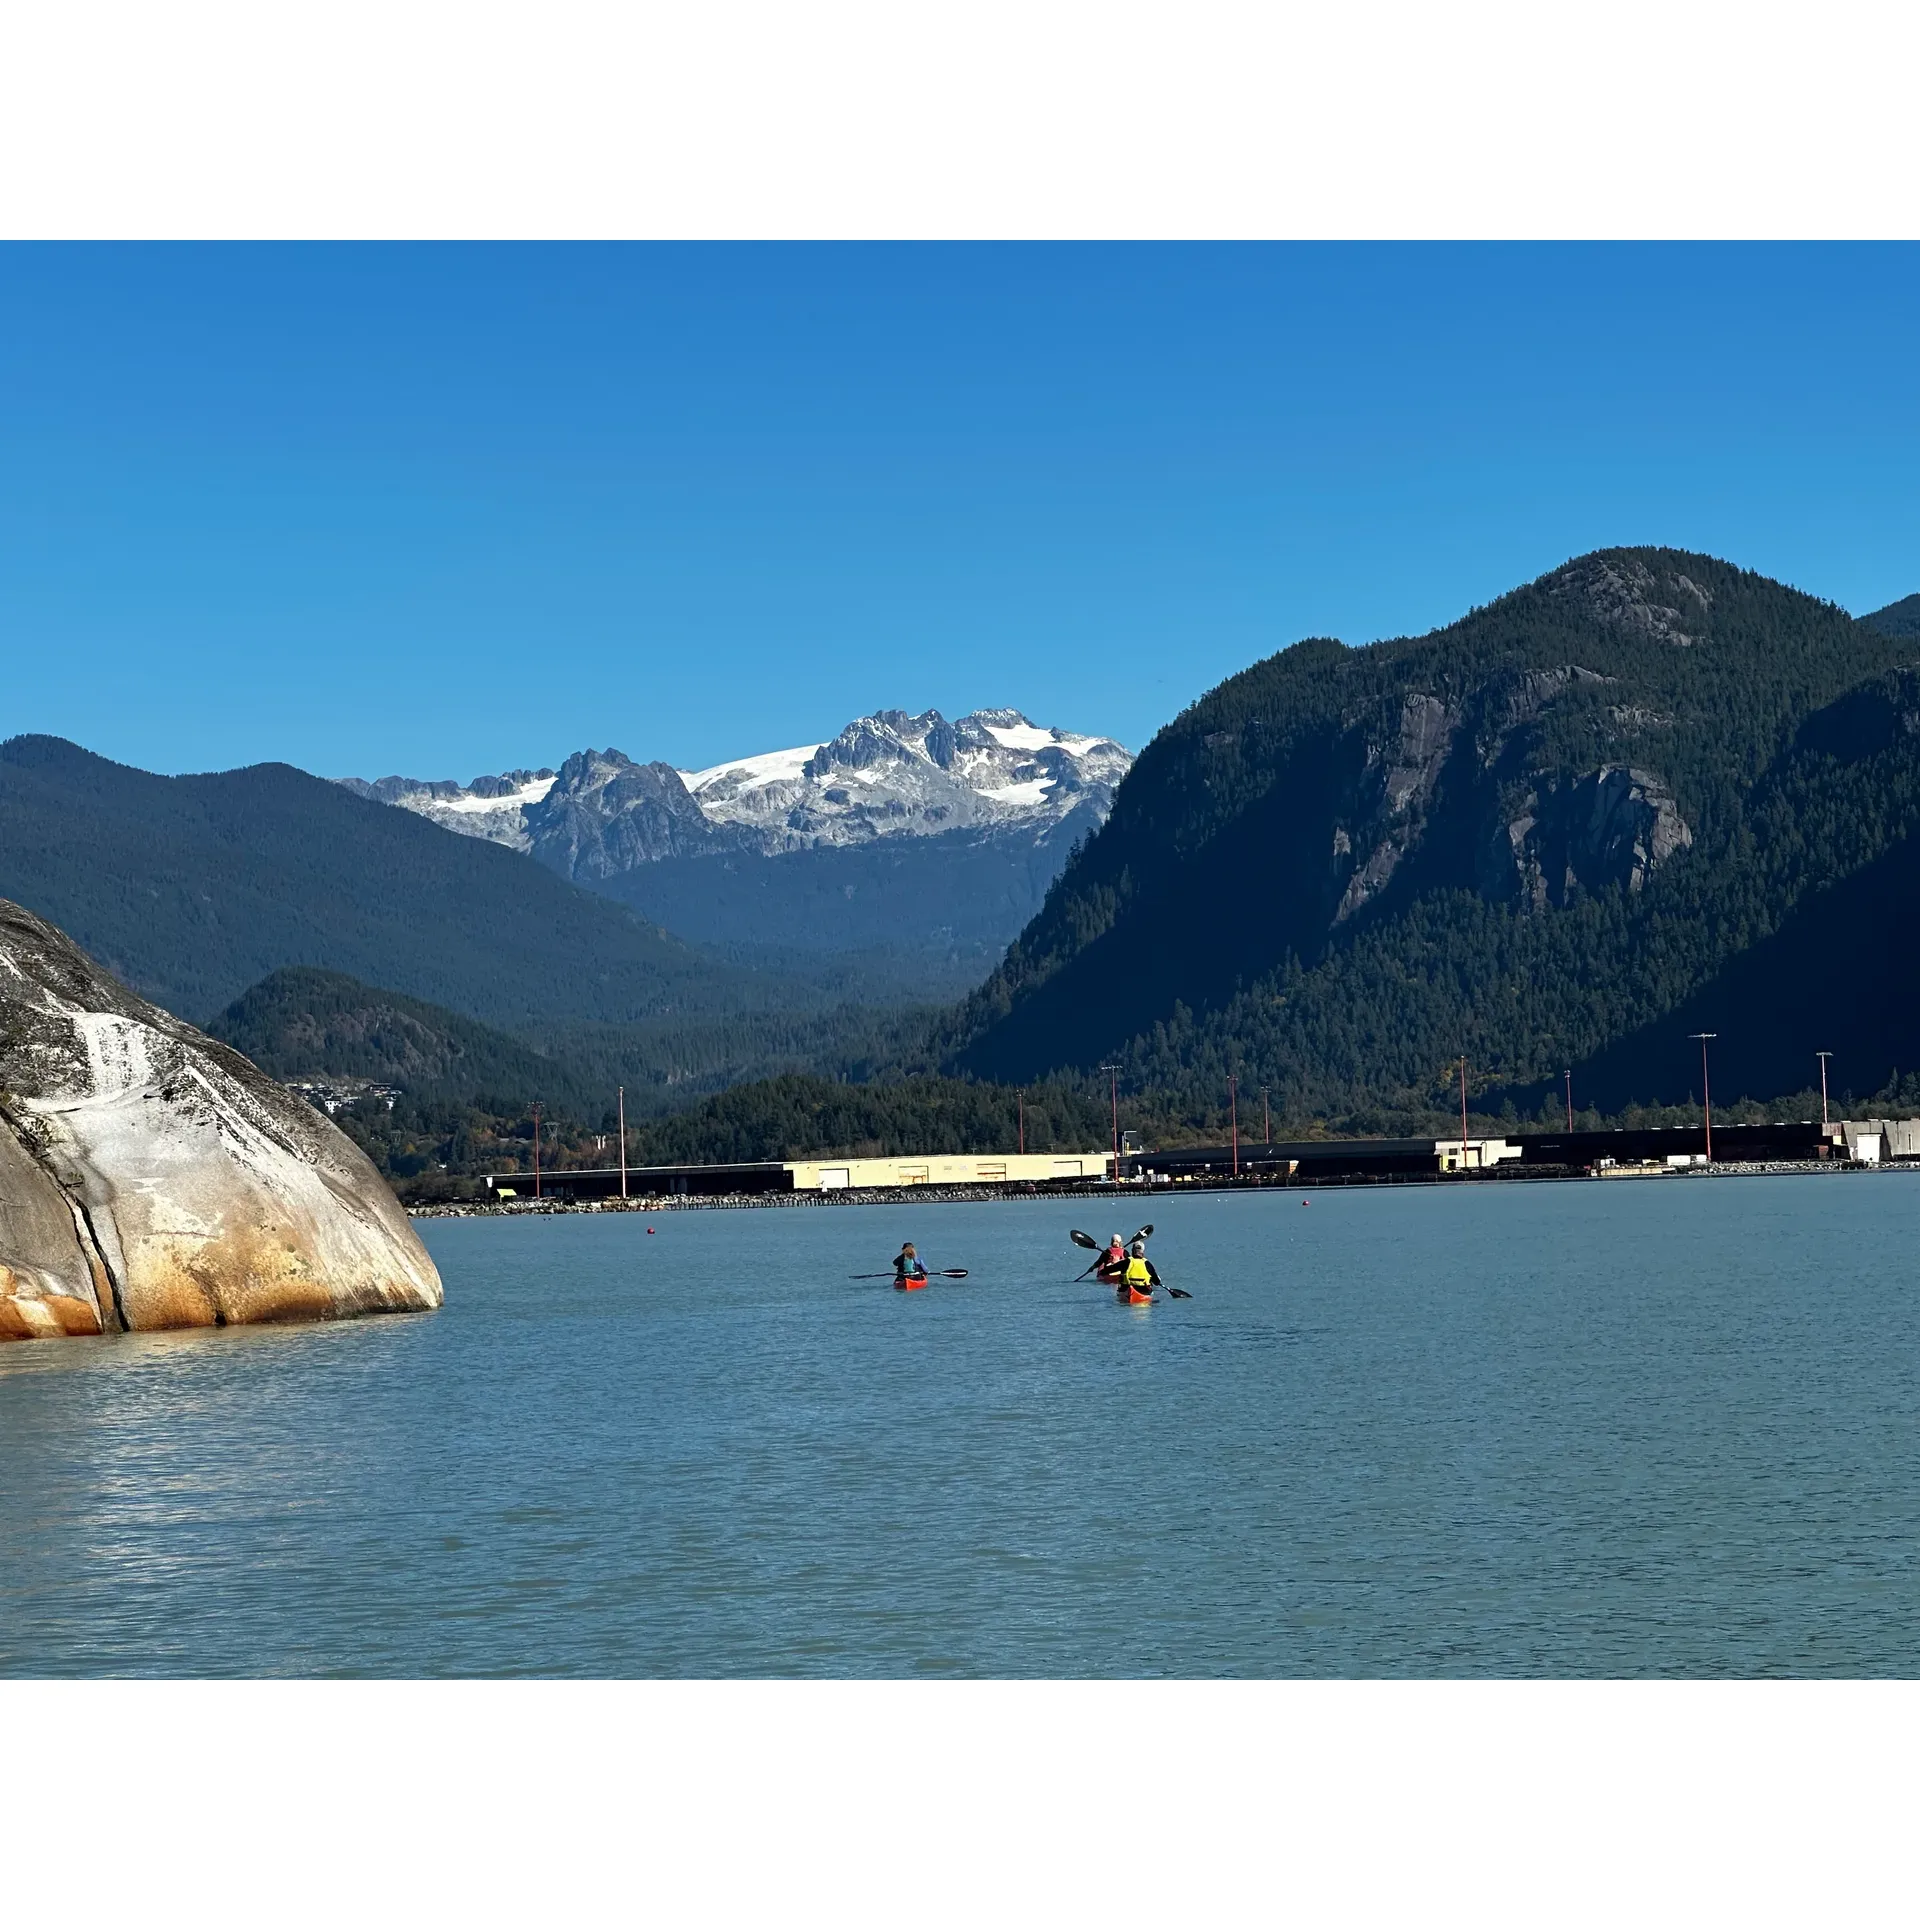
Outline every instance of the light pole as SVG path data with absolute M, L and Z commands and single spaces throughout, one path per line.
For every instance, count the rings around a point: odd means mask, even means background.
M 1820 1050 L 1817 1056 L 1820 1062 L 1822 1103 L 1822 1120 L 1823 1128 L 1828 1122 L 1828 1077 L 1827 1062 L 1831 1056 L 1830 1051 Z
M 539 1150 L 541 1106 L 536 1101 L 532 1107 L 533 1131 L 533 1154 L 534 1194 L 537 1201 L 541 1196 Z
M 1228 1078 L 1229 1082 L 1230 1108 L 1230 1121 L 1232 1144 L 1232 1165 L 1233 1175 L 1237 1179 L 1239 1172 L 1237 1123 L 1237 1077 L 1230 1074 Z
M 1468 1153 L 1467 1080 L 1467 1058 L 1464 1054 L 1459 1057 L 1461 1128 L 1461 1171 L 1465 1172 Z
M 621 1197 L 624 1202 L 628 1197 L 627 1152 L 627 1139 L 624 1118 L 624 1089 L 622 1085 L 618 1090 L 620 1149 Z
M 1702 1054 L 1703 1106 L 1704 1111 L 1706 1160 L 1712 1162 L 1710 1085 L 1708 1075 L 1708 1062 L 1707 1043 L 1718 1033 L 1704 1032 L 1688 1036 L 1700 1041 Z
M 1261 1089 L 1262 1097 L 1264 1142 L 1267 1146 L 1271 1146 L 1271 1133 L 1270 1110 L 1268 1089 L 1264 1084 Z
M 1571 1097 L 1571 1077 L 1569 1068 L 1564 1071 L 1566 1115 L 1567 1119 L 1567 1129 L 1570 1134 L 1574 1129 L 1574 1121 Z
M 1024 1126 L 1024 1094 L 1022 1090 L 1017 1093 L 1018 1103 L 1018 1151 L 1023 1157 L 1025 1153 Z
M 1109 1073 L 1112 1120 L 1112 1178 L 1117 1183 L 1121 1176 L 1121 1171 L 1117 1109 L 1117 1065 L 1108 1063 L 1100 1069 Z

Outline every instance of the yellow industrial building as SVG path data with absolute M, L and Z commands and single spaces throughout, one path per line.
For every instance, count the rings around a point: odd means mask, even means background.
M 867 1158 L 839 1157 L 831 1160 L 782 1163 L 795 1191 L 959 1185 L 983 1182 L 1038 1182 L 1105 1178 L 1111 1157 L 1102 1153 L 1077 1154 L 1011 1154 Z

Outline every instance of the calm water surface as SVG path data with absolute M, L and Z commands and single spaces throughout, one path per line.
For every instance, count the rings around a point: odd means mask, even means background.
M 1156 1263 L 1194 1299 L 1128 1312 L 1076 1272 L 1066 1229 L 1133 1228 L 1142 1204 L 1034 1202 L 683 1214 L 500 1219 L 425 1223 L 449 1296 L 442 1314 L 310 1329 L 238 1330 L 0 1347 L 0 1674 L 649 1675 L 1912 1675 L 1920 1672 L 1920 1178 L 1892 1173 L 1461 1189 L 1155 1199 Z M 846 1275 L 882 1266 L 909 1232 L 930 1260 L 975 1274 L 910 1297 Z

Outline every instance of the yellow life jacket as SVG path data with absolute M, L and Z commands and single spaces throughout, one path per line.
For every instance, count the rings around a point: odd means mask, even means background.
M 1124 1278 L 1127 1284 L 1139 1290 L 1147 1290 L 1152 1283 L 1147 1261 L 1141 1256 L 1130 1256 L 1125 1269 Z

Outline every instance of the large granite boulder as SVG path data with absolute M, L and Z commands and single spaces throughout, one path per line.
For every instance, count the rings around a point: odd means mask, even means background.
M 52 926 L 0 899 L 0 1338 L 332 1318 L 438 1307 L 442 1282 L 401 1207 L 370 1163 L 329 1121 L 232 1051 L 131 993 Z

